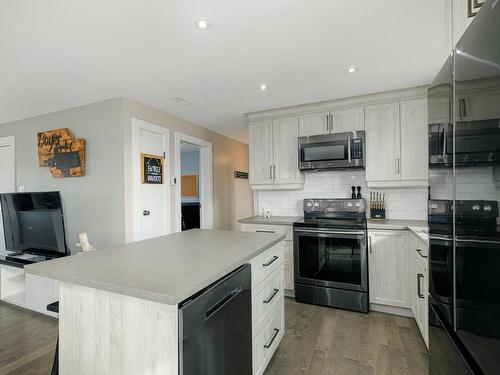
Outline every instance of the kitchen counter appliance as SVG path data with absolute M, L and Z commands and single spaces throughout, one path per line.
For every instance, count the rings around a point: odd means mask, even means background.
M 338 169 L 359 168 L 364 169 L 365 165 L 365 131 L 354 131 L 350 132 L 310 136 L 300 137 L 298 139 L 299 170 L 323 170 Z
M 293 226 L 294 238 L 294 259 L 295 297 L 297 301 L 346 309 L 368 313 L 368 277 L 366 204 L 364 199 L 303 199 L 304 218 L 295 222 Z
M 229 374 L 252 375 L 252 355 L 251 278 L 250 265 L 244 265 L 185 301 L 179 305 L 179 375 L 188 375 L 204 374 L 211 375 Z

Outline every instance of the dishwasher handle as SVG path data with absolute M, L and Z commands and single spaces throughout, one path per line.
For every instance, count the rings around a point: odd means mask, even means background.
M 238 296 L 241 292 L 242 291 L 241 287 L 239 287 L 233 290 L 227 295 L 215 304 L 207 311 L 205 315 L 207 320 L 208 319 L 216 313 L 232 300 Z

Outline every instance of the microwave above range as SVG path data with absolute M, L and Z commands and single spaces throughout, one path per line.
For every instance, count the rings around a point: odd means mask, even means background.
M 365 131 L 352 131 L 352 132 L 330 134 L 311 136 L 299 137 L 298 142 L 299 170 L 325 170 L 338 169 L 359 168 L 363 169 L 365 166 Z

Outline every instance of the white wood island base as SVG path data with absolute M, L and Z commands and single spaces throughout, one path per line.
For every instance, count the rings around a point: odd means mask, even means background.
M 284 334 L 283 249 L 284 236 L 278 234 L 193 230 L 104 250 L 69 257 L 27 267 L 26 272 L 59 280 L 59 368 L 61 374 L 75 375 L 98 374 L 154 374 L 179 375 L 179 303 L 244 264 L 251 264 L 252 324 L 252 334 L 253 374 L 262 375 Z

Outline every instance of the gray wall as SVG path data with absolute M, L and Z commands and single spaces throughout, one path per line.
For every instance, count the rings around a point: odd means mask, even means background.
M 60 191 L 62 195 L 68 246 L 74 253 L 80 230 L 88 232 L 90 241 L 98 248 L 124 243 L 124 191 L 123 98 L 115 98 L 110 100 L 10 123 L 0 125 L 0 137 L 14 135 L 16 144 L 16 186 L 24 185 L 27 191 L 46 191 L 53 190 Z M 37 135 L 39 131 L 56 129 L 58 128 L 69 128 L 75 137 L 86 139 L 86 170 L 85 177 L 53 178 L 48 168 L 38 166 Z

